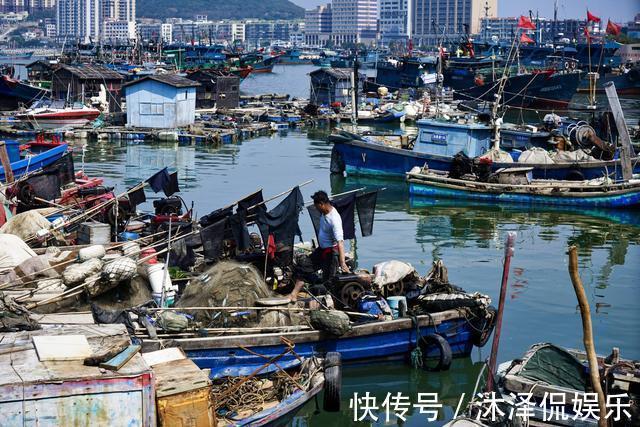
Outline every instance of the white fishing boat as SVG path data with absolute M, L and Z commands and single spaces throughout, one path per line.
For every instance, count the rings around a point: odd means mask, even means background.
M 81 127 L 94 120 L 101 114 L 100 110 L 85 105 L 81 103 L 66 104 L 63 100 L 54 101 L 48 100 L 42 100 L 36 102 L 28 109 L 15 117 L 22 122 L 30 124 L 34 129 L 48 129 L 71 128 Z

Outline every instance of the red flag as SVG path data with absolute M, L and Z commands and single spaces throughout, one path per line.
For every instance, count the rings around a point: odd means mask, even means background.
M 585 37 L 589 43 L 591 40 L 591 35 L 587 27 L 584 28 L 584 33 Z
M 587 21 L 589 22 L 593 22 L 598 23 L 602 20 L 600 18 L 592 14 L 587 10 Z
M 536 42 L 525 33 L 522 33 L 520 37 L 520 43 L 534 43 Z
M 610 35 L 617 36 L 621 33 L 621 26 L 616 24 L 609 20 L 608 21 L 606 29 L 606 33 Z
M 524 16 L 520 16 L 517 26 L 519 28 L 531 30 L 535 30 L 536 28 L 535 24 L 528 18 Z

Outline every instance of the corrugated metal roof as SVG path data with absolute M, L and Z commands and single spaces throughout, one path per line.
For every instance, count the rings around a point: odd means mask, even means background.
M 101 65 L 90 64 L 86 64 L 75 66 L 61 64 L 59 69 L 68 71 L 79 78 L 84 79 L 94 79 L 121 80 L 125 79 L 121 74 L 111 69 Z
M 200 83 L 175 74 L 163 74 L 161 75 L 151 75 L 126 83 L 124 86 L 128 87 L 142 82 L 148 80 L 152 80 L 172 86 L 180 88 L 185 87 L 193 87 L 200 86 Z

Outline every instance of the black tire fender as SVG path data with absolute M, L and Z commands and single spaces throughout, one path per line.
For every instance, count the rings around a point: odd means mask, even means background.
M 472 324 L 472 343 L 477 347 L 483 347 L 488 341 L 493 331 L 495 324 L 497 316 L 497 309 L 493 306 L 488 306 L 487 309 L 487 313 L 486 317 L 480 319 L 476 324 Z
M 341 407 L 341 384 L 342 378 L 341 371 L 342 367 L 341 362 L 341 354 L 338 352 L 327 352 L 324 361 L 324 373 L 325 377 L 324 388 L 323 409 L 328 412 L 339 412 Z
M 430 334 L 420 337 L 418 341 L 418 345 L 422 353 L 423 363 L 423 368 L 429 371 L 441 371 L 448 370 L 452 361 L 452 350 L 445 338 L 438 334 Z M 428 367 L 428 351 L 434 347 L 438 348 L 439 353 L 438 364 L 434 367 Z
M 343 174 L 346 168 L 344 160 L 342 157 L 341 153 L 337 150 L 336 146 L 334 146 L 331 153 L 330 170 L 332 174 Z

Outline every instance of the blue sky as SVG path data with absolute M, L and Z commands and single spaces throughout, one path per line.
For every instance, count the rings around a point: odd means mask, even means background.
M 636 0 L 590 0 L 586 1 L 578 0 L 558 0 L 559 8 L 558 13 L 560 18 L 573 18 L 585 16 L 587 7 L 596 15 L 605 21 L 609 18 L 616 22 L 625 22 L 629 21 L 634 17 L 636 13 L 640 13 L 640 1 Z M 537 0 L 534 2 L 524 2 L 517 0 L 498 0 L 499 8 L 498 12 L 500 16 L 516 16 L 522 14 L 527 14 L 530 7 L 535 15 L 537 6 L 540 17 L 552 17 L 554 0 Z M 291 0 L 295 3 L 306 8 L 311 8 L 323 3 L 327 3 L 330 0 Z

